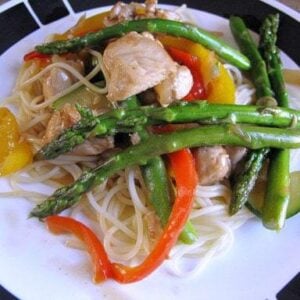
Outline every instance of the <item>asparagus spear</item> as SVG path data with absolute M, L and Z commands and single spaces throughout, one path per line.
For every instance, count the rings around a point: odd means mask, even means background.
M 112 38 L 121 36 L 132 31 L 140 32 L 163 33 L 188 39 L 200 44 L 217 53 L 221 58 L 238 67 L 247 70 L 250 66 L 248 59 L 238 51 L 234 49 L 220 39 L 209 33 L 193 25 L 180 22 L 162 19 L 144 19 L 142 20 L 128 21 L 105 28 L 95 33 L 90 33 L 82 37 L 76 37 L 72 39 L 63 41 L 57 41 L 37 46 L 36 45 L 36 50 L 41 53 L 48 54 L 59 54 L 69 52 L 75 52 L 87 47 L 98 46 L 103 41 Z
M 283 227 L 286 217 L 287 210 L 290 197 L 289 187 L 290 183 L 290 174 L 289 170 L 290 158 L 290 151 L 286 149 L 282 150 L 276 149 L 272 149 L 271 158 L 268 171 L 268 177 L 267 186 L 262 213 L 262 218 L 264 226 L 267 228 L 275 230 L 279 230 Z M 260 30 L 260 43 L 259 48 L 265 61 L 267 66 L 267 70 L 275 96 L 280 106 L 284 107 L 288 107 L 288 97 L 282 73 L 282 66 L 277 46 L 276 47 L 277 33 L 279 22 L 279 14 L 269 15 L 264 21 Z
M 118 171 L 133 165 L 144 165 L 152 158 L 166 153 L 170 153 L 185 148 L 189 148 L 203 146 L 223 145 L 244 146 L 253 149 L 257 149 L 266 147 L 283 148 L 295 148 L 300 147 L 300 129 L 272 128 L 247 125 L 236 125 L 229 124 L 225 125 L 209 125 L 196 128 L 187 129 L 167 134 L 157 135 L 153 135 L 143 142 L 128 148 L 112 157 L 107 161 L 101 165 L 91 170 L 85 171 L 78 180 L 71 184 L 59 189 L 45 201 L 37 206 L 30 215 L 36 217 L 43 218 L 49 215 L 56 214 L 73 205 L 80 199 L 81 195 L 89 190 L 94 186 L 103 182 L 104 180 Z
M 269 148 L 265 148 L 257 150 L 249 152 L 244 165 L 242 175 L 238 175 L 236 182 L 234 183 L 233 196 L 233 200 L 230 204 L 230 214 L 234 214 L 242 208 L 245 203 L 245 198 L 247 202 L 247 200 L 249 195 L 249 191 L 253 189 L 262 165 L 266 157 L 270 150 Z M 239 199 L 243 199 L 242 201 Z
M 97 117 L 93 116 L 91 112 L 87 113 L 89 110 L 81 107 L 77 107 L 81 115 L 80 121 L 72 127 L 65 130 L 56 138 L 48 144 L 46 145 L 36 154 L 35 159 L 52 159 L 64 153 L 71 151 L 76 146 L 82 143 L 90 136 L 114 135 L 118 132 L 129 132 L 134 130 L 135 125 L 140 124 L 144 124 L 146 121 L 146 117 L 142 114 L 134 114 L 135 110 L 130 110 L 126 111 L 125 109 L 116 109 L 108 113 L 106 113 Z
M 230 27 L 235 39 L 243 53 L 249 57 L 251 64 L 250 74 L 256 89 L 256 95 L 258 99 L 264 97 L 272 97 L 273 94 L 268 76 L 265 63 L 260 54 L 255 43 L 252 38 L 245 24 L 241 18 L 237 17 L 230 17 Z M 258 174 L 262 166 L 268 150 L 262 148 L 261 150 L 250 152 L 247 157 L 243 170 L 237 177 L 233 185 L 233 197 L 229 209 L 229 213 L 232 215 L 236 213 L 247 201 L 250 193 L 258 176 Z
M 250 71 L 251 77 L 255 86 L 257 99 L 268 96 L 272 98 L 273 94 L 270 83 L 266 68 L 266 65 L 258 50 L 256 45 L 251 36 L 244 22 L 241 18 L 232 16 L 234 17 L 230 17 L 230 27 L 234 37 L 238 44 L 242 52 L 250 59 L 251 63 L 251 67 Z
M 141 126 L 145 124 L 175 123 L 196 122 L 204 124 L 243 123 L 269 126 L 286 127 L 291 126 L 300 127 L 300 112 L 292 109 L 274 108 L 270 108 L 246 105 L 232 105 L 210 104 L 205 101 L 196 101 L 194 102 L 184 102 L 164 108 L 158 107 L 144 107 L 128 109 L 122 108 L 113 110 L 102 115 L 94 117 L 90 114 L 82 114 L 82 118 L 80 122 L 71 128 L 67 129 L 57 138 L 42 148 L 36 156 L 36 159 L 52 159 L 71 150 L 77 145 L 83 142 L 88 136 L 93 134 L 98 136 L 112 134 L 122 130 L 134 130 L 136 126 Z
M 260 38 L 259 49 L 266 63 L 267 71 L 271 84 L 274 94 L 279 106 L 288 107 L 289 103 L 288 94 L 286 89 L 282 72 L 282 65 L 278 49 L 276 45 L 277 39 L 277 34 L 279 23 L 279 13 L 274 15 L 269 15 L 264 21 L 260 29 Z
M 156 213 L 160 220 L 162 226 L 165 226 L 168 221 L 171 211 L 171 207 L 170 184 L 168 178 L 167 171 L 163 159 L 159 156 L 152 158 L 143 166 L 141 166 L 142 175 L 147 188 L 148 194 L 148 198 L 150 202 L 153 206 Z M 181 241 L 187 244 L 192 244 L 196 239 L 196 232 L 192 224 L 188 220 L 179 237 Z M 129 109 L 136 108 L 140 106 L 137 96 L 133 96 L 124 101 L 122 107 Z M 137 132 L 141 139 L 141 141 L 146 140 L 150 135 L 146 128 L 143 126 L 138 126 Z

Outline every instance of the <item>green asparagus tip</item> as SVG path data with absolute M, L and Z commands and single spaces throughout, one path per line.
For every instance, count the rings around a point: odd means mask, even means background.
M 236 214 L 241 208 L 243 206 L 230 205 L 229 208 L 229 215 L 232 216 Z
M 37 219 L 41 220 L 46 217 L 50 215 L 47 213 L 43 213 L 43 210 L 40 209 L 40 205 L 37 205 L 30 213 L 28 217 L 29 218 L 39 218 Z

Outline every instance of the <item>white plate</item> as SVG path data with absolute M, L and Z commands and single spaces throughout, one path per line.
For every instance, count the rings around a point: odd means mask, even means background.
M 169 274 L 163 266 L 157 271 L 142 282 L 126 285 L 120 285 L 111 281 L 95 286 L 91 281 L 91 267 L 88 255 L 84 252 L 67 248 L 63 244 L 65 236 L 54 236 L 47 231 L 44 224 L 34 219 L 27 219 L 29 212 L 32 208 L 32 204 L 24 199 L 0 199 L 0 283 L 15 295 L 25 300 L 44 299 L 71 299 L 75 300 L 92 299 L 181 299 L 274 299 L 277 292 L 300 271 L 300 214 L 287 221 L 285 228 L 279 233 L 268 231 L 264 229 L 259 220 L 253 219 L 236 232 L 236 239 L 233 247 L 227 255 L 212 262 L 201 275 L 193 279 L 178 278 Z M 33 45 L 41 43 L 46 35 L 56 32 L 62 32 L 72 25 L 76 18 L 70 16 L 46 26 L 24 38 L 0 57 L 0 75 L 1 81 L 0 100 L 10 94 L 24 53 L 32 49 Z M 201 27 L 211 30 L 225 32 L 225 38 L 233 44 L 226 19 L 210 14 L 193 10 Z M 284 65 L 290 68 L 297 68 L 297 64 L 283 54 Z M 9 190 L 6 180 L 0 179 L 0 191 Z M 97 10 L 91 10 L 88 14 L 94 14 Z

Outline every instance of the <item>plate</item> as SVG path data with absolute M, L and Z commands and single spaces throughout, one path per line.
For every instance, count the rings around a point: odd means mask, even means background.
M 275 299 L 275 296 L 300 270 L 300 227 L 300 215 L 288 220 L 283 230 L 279 233 L 265 230 L 258 219 L 252 219 L 236 232 L 234 245 L 226 255 L 216 259 L 198 276 L 192 279 L 173 277 L 164 266 L 143 281 L 134 284 L 120 285 L 111 281 L 98 285 L 92 284 L 89 259 L 87 253 L 64 247 L 65 236 L 54 236 L 48 232 L 43 224 L 36 220 L 26 218 L 32 207 L 31 203 L 21 198 L 15 199 L 6 199 L 0 200 L 0 283 L 13 294 L 22 299 L 70 299 L 74 300 L 91 299 L 163 299 L 252 299 Z M 19 1 L 11 1 L 0 9 L 5 13 L 19 5 L 34 14 L 34 21 L 28 21 L 23 10 L 24 28 L 6 16 L 8 24 L 7 30 L 12 31 L 18 27 L 16 37 L 7 37 L 8 42 L 1 40 L 0 46 L 2 53 L 0 60 L 0 73 L 1 83 L 0 100 L 8 95 L 13 87 L 16 75 L 24 54 L 33 48 L 32 46 L 43 41 L 44 37 L 51 33 L 64 31 L 72 25 L 81 14 L 72 12 L 83 10 L 88 3 L 93 6 L 96 1 L 70 1 L 64 1 L 66 10 L 72 11 L 61 19 L 48 22 L 43 13 L 47 8 L 40 10 L 34 6 L 35 1 L 30 1 L 32 7 Z M 275 9 L 264 3 L 255 0 L 241 5 L 241 1 L 210 1 L 210 4 L 187 1 L 190 6 L 201 8 L 207 11 L 191 10 L 200 27 L 211 30 L 224 32 L 224 38 L 234 45 L 226 19 L 211 13 L 227 16 L 232 13 L 238 13 L 246 16 L 251 22 L 252 28 L 256 29 L 258 20 Z M 297 68 L 295 61 L 299 63 L 299 53 L 292 46 L 298 42 L 291 37 L 297 30 L 292 30 L 287 24 L 299 26 L 296 20 L 283 15 L 283 27 L 290 31 L 280 41 L 280 45 L 294 60 L 283 53 L 282 56 L 285 66 L 289 68 Z M 1 192 L 9 189 L 7 181 L 1 178 L 0 183 Z M 87 10 L 88 16 L 108 8 Z M 279 8 L 283 7 L 272 1 L 264 1 Z M 59 1 L 43 1 L 47 6 Z M 288 13 L 292 14 L 297 18 L 296 13 L 288 9 Z M 286 38 L 290 40 L 289 48 L 285 42 Z M 40 26 L 39 30 L 26 34 Z M 110 1 L 103 1 L 103 4 L 110 4 Z M 300 165 L 295 165 L 295 169 L 300 169 Z M 171 3 L 179 4 L 179 0 Z M 64 16 L 60 12 L 59 17 Z

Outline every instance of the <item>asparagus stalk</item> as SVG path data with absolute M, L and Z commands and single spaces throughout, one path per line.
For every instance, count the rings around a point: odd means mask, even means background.
M 114 134 L 119 131 L 126 130 L 130 130 L 134 131 L 136 126 L 165 123 L 178 123 L 197 122 L 203 124 L 247 123 L 258 125 L 280 127 L 286 127 L 290 126 L 300 128 L 300 112 L 296 110 L 280 108 L 279 107 L 273 108 L 245 105 L 232 105 L 210 104 L 205 101 L 196 101 L 194 102 L 184 102 L 164 108 L 160 107 L 145 107 L 126 109 L 125 108 L 115 109 L 102 115 L 93 117 L 91 114 L 81 114 L 82 118 L 80 122 L 71 128 L 67 129 L 57 138 L 42 148 L 36 156 L 36 159 L 52 159 L 71 150 L 77 145 L 81 143 L 90 135 L 95 135 L 99 136 L 104 135 Z
M 103 164 L 93 169 L 85 171 L 76 182 L 59 189 L 51 196 L 47 200 L 35 207 L 30 216 L 43 218 L 49 215 L 56 214 L 73 205 L 80 199 L 81 195 L 89 190 L 94 186 L 102 183 L 105 179 L 119 171 L 129 166 L 146 164 L 149 160 L 155 157 L 182 149 L 203 146 L 223 145 L 242 146 L 253 149 L 257 149 L 266 147 L 283 148 L 295 148 L 300 147 L 300 129 L 272 128 L 247 125 L 236 125 L 229 124 L 225 125 L 209 125 L 196 128 L 187 129 L 167 134 L 153 135 L 146 140 L 136 145 L 131 146 L 120 153 L 116 154 Z
M 168 178 L 167 171 L 163 159 L 159 156 L 150 159 L 144 166 L 141 166 L 142 175 L 147 188 L 148 194 L 148 198 L 160 220 L 162 226 L 165 226 L 167 224 L 169 217 L 171 213 L 171 205 L 170 184 Z M 192 224 L 188 220 L 179 237 L 181 241 L 187 244 L 192 244 L 196 239 L 196 232 Z M 139 102 L 136 96 L 132 96 L 122 103 L 124 108 L 131 109 L 136 108 L 140 106 Z M 137 131 L 142 141 L 147 139 L 150 135 L 146 128 L 140 125 Z
M 262 213 L 262 218 L 264 226 L 269 229 L 275 230 L 279 230 L 283 227 L 286 217 L 288 205 L 290 197 L 290 191 L 289 187 L 290 183 L 290 174 L 289 170 L 290 158 L 290 151 L 287 149 L 272 149 L 271 158 L 268 171 L 268 177 L 267 186 Z M 277 36 L 277 32 L 279 24 L 279 14 L 269 15 L 264 21 L 260 30 L 260 43 L 259 48 L 265 61 L 267 66 L 267 70 L 274 93 L 279 105 L 283 107 L 288 107 L 288 95 L 286 90 L 282 72 L 282 66 L 278 49 L 276 45 Z
M 250 71 L 251 77 L 255 86 L 257 99 L 268 96 L 272 98 L 273 94 L 270 83 L 266 68 L 266 65 L 258 50 L 256 45 L 251 36 L 244 22 L 241 18 L 237 17 L 230 17 L 230 27 L 234 37 L 238 44 L 242 52 L 250 59 L 251 63 L 251 67 Z
M 86 47 L 98 46 L 103 41 L 112 38 L 118 37 L 132 31 L 141 32 L 162 33 L 185 38 L 191 40 L 204 46 L 218 54 L 219 57 L 232 64 L 242 69 L 248 70 L 250 66 L 249 60 L 237 50 L 232 48 L 225 42 L 211 34 L 193 25 L 180 22 L 162 19 L 144 19 L 140 20 L 128 21 L 105 28 L 95 33 L 90 33 L 82 37 L 76 37 L 72 39 L 63 41 L 57 41 L 37 46 L 36 45 L 36 50 L 41 53 L 48 54 L 59 54 L 69 52 L 76 52 Z
M 266 68 L 266 65 L 259 52 L 256 45 L 251 36 L 245 24 L 241 18 L 237 17 L 230 17 L 230 27 L 235 39 L 243 53 L 249 57 L 251 64 L 250 74 L 256 89 L 256 95 L 258 99 L 265 97 L 272 97 L 273 94 Z M 269 151 L 265 149 L 262 149 L 257 151 L 251 152 L 248 155 L 243 169 L 236 179 L 233 186 L 233 197 L 229 209 L 229 213 L 232 215 L 236 213 L 247 201 L 252 190 L 267 153 Z

